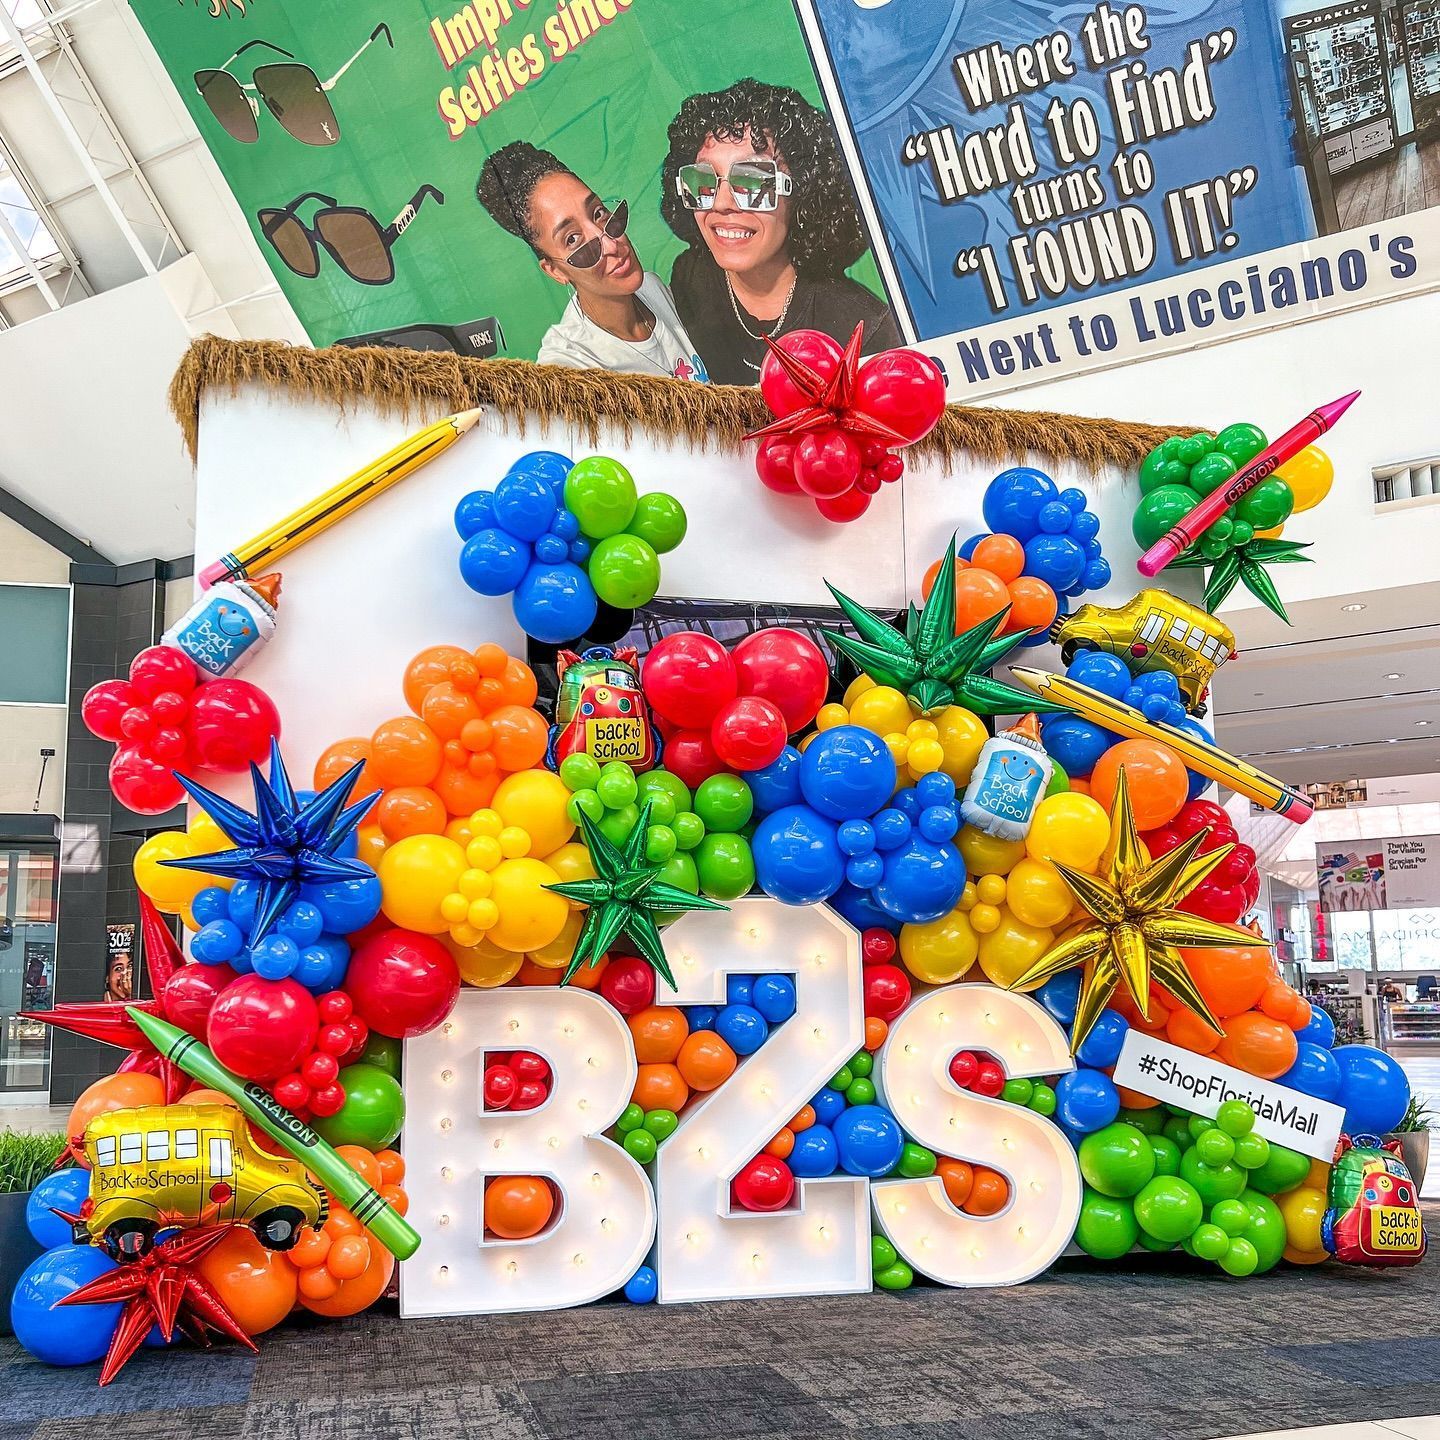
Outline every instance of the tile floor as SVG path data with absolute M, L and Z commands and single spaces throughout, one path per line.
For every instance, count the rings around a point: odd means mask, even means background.
M 1376 1421 L 1312 1427 L 1290 1430 L 1259 1432 L 1253 1435 L 1233 1438 L 1236 1440 L 1398 1440 L 1440 1440 L 1440 1416 L 1424 1416 Z

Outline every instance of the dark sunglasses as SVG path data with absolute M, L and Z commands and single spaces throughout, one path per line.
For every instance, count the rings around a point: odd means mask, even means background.
M 328 80 L 322 81 L 310 66 L 297 62 L 291 52 L 261 39 L 243 45 L 220 68 L 199 70 L 193 75 L 197 89 L 215 119 L 232 138 L 247 145 L 258 141 L 259 98 L 284 129 L 302 143 L 318 146 L 332 145 L 340 139 L 339 124 L 328 93 L 377 38 L 383 36 L 393 50 L 393 40 L 388 26 L 381 22 L 366 41 Z M 272 63 L 256 68 L 248 85 L 230 73 L 228 67 L 249 49 L 260 46 L 287 57 L 287 63 Z
M 323 247 L 346 274 L 359 283 L 378 286 L 390 283 L 396 276 L 391 251 L 426 199 L 433 197 L 439 205 L 444 203 L 444 194 L 429 184 L 422 186 L 389 225 L 383 226 L 364 208 L 339 206 L 334 198 L 311 191 L 297 197 L 281 209 L 262 209 L 257 216 L 262 232 L 286 266 L 303 278 L 315 278 L 319 272 L 319 247 Z M 326 207 L 314 213 L 308 226 L 298 218 L 296 211 L 309 200 L 319 200 Z
M 625 235 L 628 224 L 628 201 L 622 200 L 609 209 L 601 227 L 602 233 L 582 243 L 564 258 L 564 263 L 576 269 L 589 269 L 598 264 L 603 255 L 603 239 L 607 237 L 616 241 Z
M 772 159 L 756 159 L 735 162 L 727 175 L 720 175 L 712 164 L 700 163 L 681 166 L 675 179 L 676 192 L 687 209 L 705 211 L 714 208 L 722 181 L 729 184 L 736 206 L 745 211 L 774 211 L 780 198 L 793 192 L 792 176 L 781 170 Z

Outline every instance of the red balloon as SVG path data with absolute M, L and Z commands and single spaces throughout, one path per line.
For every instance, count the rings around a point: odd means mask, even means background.
M 514 1052 L 510 1060 L 510 1067 L 521 1081 L 546 1082 L 550 1075 L 550 1067 L 543 1057 L 536 1053 L 522 1050 Z
M 1142 839 L 1152 857 L 1157 859 L 1168 853 L 1182 843 L 1182 837 L 1175 828 L 1173 821 L 1164 825 L 1142 833 Z
M 1201 881 L 1177 907 L 1184 912 L 1223 923 L 1235 923 L 1248 907 L 1242 887 L 1217 881 L 1213 874 Z
M 888 1022 L 897 1017 L 909 1003 L 911 996 L 910 981 L 905 972 L 893 964 L 879 964 L 865 967 L 863 972 L 864 988 L 864 1012 L 867 1017 L 875 1017 Z
M 505 1065 L 493 1064 L 485 1069 L 483 1081 L 483 1092 L 485 1108 L 491 1110 L 502 1110 L 508 1108 L 515 1096 L 518 1085 L 518 1081 L 514 1071 Z
M 654 1003 L 656 988 L 655 972 L 649 964 L 639 958 L 622 956 L 611 959 L 601 975 L 599 986 L 602 996 L 623 1015 L 633 1015 L 647 1008 Z
M 807 433 L 796 446 L 794 454 L 794 475 L 801 490 L 817 499 L 832 499 L 853 488 L 862 470 L 859 448 L 847 433 L 835 426 Z
M 971 1088 L 977 1093 L 989 1097 L 998 1097 L 1003 1090 L 1005 1083 L 1005 1072 L 997 1062 L 987 1060 L 978 1063 L 976 1074 Z
M 434 1028 L 451 1012 L 460 991 L 461 979 L 456 962 L 448 949 L 435 938 L 394 927 L 371 939 L 353 953 L 345 977 L 345 988 L 354 1003 L 355 1013 L 375 1032 L 395 1038 L 416 1037 Z
M 948 1068 L 950 1077 L 959 1088 L 968 1089 L 973 1085 L 979 1073 L 980 1063 L 976 1055 L 969 1050 L 962 1050 L 953 1055 Z
M 879 927 L 872 927 L 862 931 L 862 960 L 865 965 L 880 964 L 892 960 L 898 948 L 895 936 L 889 931 Z
M 817 644 L 801 632 L 786 628 L 766 628 L 752 633 L 737 644 L 731 654 L 737 677 L 739 693 L 767 700 L 781 712 L 789 733 L 796 733 L 811 723 L 824 703 L 830 679 L 826 656 Z
M 112 678 L 92 686 L 82 700 L 81 717 L 88 729 L 98 738 L 118 744 L 123 736 L 122 719 L 133 704 L 133 694 L 127 681 Z
M 202 1040 L 206 1037 L 209 1014 L 217 997 L 238 975 L 228 964 L 211 965 L 192 963 L 177 968 L 166 983 L 159 998 L 164 1018 Z
M 116 798 L 129 809 L 139 814 L 156 815 L 172 809 L 185 798 L 185 791 L 165 765 L 145 755 L 135 745 L 121 745 L 111 759 L 109 770 L 110 787 Z
M 731 1183 L 732 1204 L 748 1211 L 769 1212 L 781 1210 L 791 1202 L 795 1188 L 795 1177 L 789 1166 L 781 1159 L 762 1153 L 746 1163 Z
M 239 976 L 220 993 L 210 1011 L 207 1029 L 208 1044 L 221 1064 L 246 1080 L 266 1080 L 294 1072 L 315 1047 L 318 1023 L 316 1004 L 309 991 L 293 980 L 268 981 L 252 974 Z
M 793 330 L 776 341 L 780 348 L 806 365 L 822 379 L 828 381 L 838 371 L 843 352 L 841 345 L 829 335 L 815 330 Z M 814 402 L 796 386 L 779 361 L 768 350 L 760 372 L 759 388 L 768 407 L 777 420 L 809 406 Z
M 867 492 L 861 485 L 865 478 L 863 473 L 854 488 L 832 499 L 815 499 L 816 508 L 822 517 L 834 523 L 846 523 L 857 519 L 867 511 L 871 502 L 873 492 Z
M 1169 823 L 1181 840 L 1188 838 L 1202 829 L 1209 827 L 1212 833 L 1203 850 L 1214 849 L 1218 843 L 1233 842 L 1238 837 L 1228 813 L 1216 803 L 1200 799 L 1187 801 Z
M 801 493 L 794 474 L 794 453 L 796 441 L 794 437 L 786 435 L 772 435 L 761 440 L 756 455 L 756 469 L 760 479 L 769 489 L 782 494 L 797 494 Z
M 641 672 L 644 695 L 656 713 L 684 729 L 707 728 L 718 710 L 737 694 L 735 669 L 726 648 L 712 637 L 692 632 L 680 632 L 661 639 L 646 656 Z
M 517 1111 L 524 1111 L 536 1108 L 548 1097 L 548 1087 L 540 1081 L 529 1080 L 518 1083 L 510 1108 Z
M 880 490 L 882 483 L 876 468 L 866 465 L 862 469 L 853 491 L 848 493 L 872 496 Z M 821 513 L 829 519 L 828 509 L 822 509 Z M 828 506 L 833 506 L 833 502 L 827 502 Z M 817 502 L 817 509 L 821 503 Z
M 664 743 L 663 762 L 666 769 L 677 776 L 685 785 L 693 790 L 706 778 L 726 771 L 727 767 L 715 748 L 710 730 L 681 730 Z
M 877 463 L 875 469 L 878 479 L 883 483 L 895 483 L 902 477 L 905 467 L 903 458 L 896 454 L 888 454 Z
M 1245 880 L 1256 867 L 1257 857 L 1253 848 L 1243 843 L 1237 842 L 1230 854 L 1217 868 L 1213 876 L 1238 884 Z
M 869 359 L 859 369 L 852 403 L 854 408 L 891 427 L 912 443 L 927 434 L 938 422 L 945 408 L 945 379 L 938 366 L 927 357 L 913 350 L 897 349 L 884 352 Z
M 291 1074 L 280 1078 L 272 1084 L 271 1093 L 280 1104 L 294 1111 L 299 1111 L 309 1106 L 311 1098 L 311 1089 L 300 1074 Z
M 151 701 L 164 692 L 174 692 L 184 697 L 197 688 L 197 674 L 195 665 L 183 651 L 170 646 L 160 645 L 148 648 L 138 653 L 132 661 L 129 670 L 131 689 L 136 700 L 141 703 Z
M 280 720 L 274 704 L 264 692 L 247 681 L 221 678 L 209 682 L 198 691 L 192 705 L 191 733 L 196 759 L 200 766 L 222 772 L 244 771 L 253 762 L 258 764 L 267 757 L 271 739 L 280 733 Z
M 723 707 L 712 722 L 711 739 L 716 753 L 723 763 L 740 772 L 760 769 L 776 760 L 785 746 L 788 730 L 785 718 L 780 709 L 770 701 L 753 695 L 736 697 Z

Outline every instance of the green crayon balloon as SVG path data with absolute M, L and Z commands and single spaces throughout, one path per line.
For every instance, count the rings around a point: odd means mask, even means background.
M 321 1136 L 254 1082 L 244 1082 L 225 1068 L 203 1042 L 163 1019 L 133 1005 L 126 1012 L 160 1054 L 203 1084 L 231 1098 L 249 1119 L 320 1178 L 333 1195 L 400 1260 L 408 1259 L 419 1248 L 421 1237 Z

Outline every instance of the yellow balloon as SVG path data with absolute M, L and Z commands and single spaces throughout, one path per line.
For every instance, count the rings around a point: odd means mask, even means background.
M 1074 792 L 1063 792 L 1043 799 L 1037 808 L 1023 846 L 1032 859 L 1061 863 L 1088 873 L 1093 873 L 1110 839 L 1110 824 L 1104 808 L 1092 797 Z
M 491 804 L 506 826 L 518 826 L 531 836 L 531 855 L 541 856 L 556 850 L 570 840 L 577 826 L 566 811 L 572 793 L 556 773 L 541 768 L 510 774 L 497 788 Z
M 978 949 L 979 963 L 986 976 L 996 985 L 1007 987 L 1014 983 L 1054 942 L 1054 932 L 1050 928 L 1030 926 L 1021 921 L 1006 909 L 1001 909 L 1001 923 L 995 930 L 981 938 Z
M 584 921 L 584 914 L 573 909 L 567 917 L 559 936 L 552 942 L 529 953 L 529 958 L 540 968 L 560 968 L 568 965 L 574 954 L 574 950 Z
M 357 830 L 357 858 L 374 869 L 378 869 L 379 863 L 388 843 L 384 834 L 379 825 L 362 825 Z
M 1311 1265 L 1320 1263 L 1331 1258 L 1328 1252 L 1324 1250 L 1314 1251 L 1299 1251 L 1286 1244 L 1282 1253 L 1285 1260 L 1291 1263 L 1303 1265 Z
M 234 843 L 204 809 L 192 808 L 187 824 L 187 831 L 195 854 L 204 854 L 233 848 Z
M 455 959 L 462 978 L 466 983 L 479 988 L 494 988 L 504 984 L 515 976 L 525 959 L 524 955 L 504 951 L 483 940 L 473 947 L 460 946 L 447 934 L 440 937 Z
M 957 909 L 929 923 L 902 925 L 899 936 L 899 954 L 907 969 L 919 982 L 935 985 L 947 984 L 959 979 L 969 971 L 977 958 L 979 941 L 966 914 Z
M 542 857 L 562 882 L 595 878 L 595 873 L 588 850 L 583 843 L 571 841 L 550 854 Z
M 958 833 L 957 843 L 970 875 L 976 877 L 983 875 L 1005 875 L 1024 856 L 1026 847 L 1023 841 L 1008 841 L 995 837 L 966 824 Z
M 1075 898 L 1061 875 L 1050 864 L 1027 857 L 1016 864 L 1009 874 L 1007 881 L 1006 902 L 1016 918 L 1029 925 L 1052 928 L 1063 923 L 1075 904 Z
M 850 684 L 845 691 L 842 700 L 842 708 L 848 709 L 857 697 L 876 687 L 876 683 L 869 675 L 862 672 Z
M 1334 476 L 1333 464 L 1327 454 L 1317 446 L 1310 444 L 1274 472 L 1289 485 L 1294 497 L 1293 513 L 1300 513 L 1313 508 L 1326 498 L 1333 484 Z
M 1273 1198 L 1285 1222 L 1287 1246 L 1299 1252 L 1325 1252 L 1321 1236 L 1321 1224 L 1327 1205 L 1327 1197 L 1324 1191 L 1306 1184 Z
M 982 904 L 998 906 L 1005 902 L 1007 890 L 1006 877 L 996 874 L 980 875 L 976 883 L 977 900 Z
M 492 872 L 493 886 L 491 896 L 498 909 L 498 920 L 485 936 L 491 943 L 504 950 L 521 953 L 533 952 L 551 944 L 560 936 L 570 912 L 570 906 L 565 898 L 543 887 L 558 881 L 555 871 L 538 859 L 522 857 L 502 861 Z
M 849 716 L 845 707 L 840 704 L 831 703 L 822 706 L 816 717 L 817 732 L 839 727 L 849 723 Z
M 1285 527 L 1283 521 L 1281 524 L 1269 529 L 1254 531 L 1254 538 L 1261 539 L 1274 539 L 1281 538 Z
M 850 723 L 880 736 L 905 732 L 914 718 L 909 703 L 900 691 L 888 686 L 873 685 L 848 703 Z
M 944 752 L 944 758 L 941 768 L 962 786 L 969 780 L 982 747 L 990 737 L 982 720 L 972 712 L 960 706 L 953 705 L 944 708 L 934 719 L 938 730 L 938 738 Z
M 967 910 L 970 926 L 978 935 L 990 935 L 1000 926 L 1003 916 L 1001 906 L 983 902 L 977 902 Z
M 378 872 L 382 888 L 382 908 L 387 917 L 398 926 L 427 934 L 440 934 L 448 929 L 448 923 L 439 908 L 446 896 L 457 890 L 460 875 L 467 867 L 464 850 L 454 841 L 443 836 L 418 834 L 402 838 L 388 846 L 381 857 Z
M 188 859 L 199 853 L 209 853 L 197 849 L 186 832 L 165 831 L 148 838 L 137 850 L 132 865 L 136 885 L 161 912 L 179 914 L 186 910 L 200 890 L 219 883 L 217 879 L 203 872 L 164 866 L 160 862 L 171 859 Z M 231 848 L 226 841 L 223 848 Z

